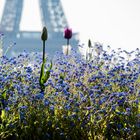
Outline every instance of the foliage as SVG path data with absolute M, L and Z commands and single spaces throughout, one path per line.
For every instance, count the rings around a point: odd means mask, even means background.
M 0 139 L 5 140 L 13 140 L 17 139 L 22 140 L 28 139 L 35 140 L 75 140 L 79 139 L 84 140 L 127 139 L 136 139 L 136 134 L 140 129 L 140 52 L 138 49 L 132 53 L 120 50 L 116 52 L 113 50 L 109 53 L 101 48 L 101 45 L 96 44 L 93 48 L 91 42 L 89 42 L 90 49 L 95 48 L 94 52 L 90 54 L 86 61 L 73 50 L 70 55 L 64 55 L 60 53 L 56 54 L 52 61 L 53 65 L 49 63 L 44 63 L 44 68 L 48 69 L 49 73 L 49 77 L 44 83 L 44 91 L 40 87 L 39 81 L 40 73 L 40 68 L 42 61 L 42 57 L 38 54 L 33 54 L 23 53 L 17 57 L 9 58 L 3 55 L 0 59 L 0 135 Z M 123 53 L 129 56 L 131 55 L 135 56 L 131 61 L 130 58 L 125 58 L 120 55 Z

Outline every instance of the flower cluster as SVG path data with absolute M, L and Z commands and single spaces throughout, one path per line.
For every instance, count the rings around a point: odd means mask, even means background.
M 73 140 L 78 139 L 84 140 L 101 139 L 136 139 L 137 134 L 140 129 L 140 56 L 140 52 L 138 49 L 134 52 L 130 54 L 134 56 L 133 59 L 124 58 L 120 55 L 123 53 L 128 53 L 120 50 L 117 52 L 113 51 L 109 53 L 100 48 L 103 48 L 96 43 L 96 55 L 92 54 L 89 60 L 84 60 L 74 49 L 70 55 L 65 55 L 57 53 L 53 59 L 53 65 L 50 71 L 50 76 L 44 85 L 44 90 L 41 89 L 39 84 L 40 70 L 40 66 L 42 62 L 41 56 L 37 53 L 32 55 L 27 53 L 22 54 L 17 57 L 9 58 L 4 56 L 0 58 L 0 127 L 0 139 L 32 139 L 36 140 L 41 139 L 46 139 L 50 140 L 55 139 Z M 47 69 L 50 67 L 50 63 L 46 63 L 44 67 Z

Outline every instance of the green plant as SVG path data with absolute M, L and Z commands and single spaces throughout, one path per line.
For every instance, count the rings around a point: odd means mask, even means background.
M 43 57 L 41 58 L 43 58 L 42 62 L 43 60 L 41 67 L 40 77 L 39 82 L 42 90 L 43 88 L 44 90 L 44 82 L 45 84 L 48 79 L 49 79 L 50 75 L 50 71 L 52 68 L 52 60 L 50 65 L 46 72 L 45 72 L 44 68 L 45 70 L 45 65 L 46 61 L 45 56 L 45 43 L 48 38 L 47 28 L 45 27 L 44 26 L 42 33 L 41 38 L 43 42 Z

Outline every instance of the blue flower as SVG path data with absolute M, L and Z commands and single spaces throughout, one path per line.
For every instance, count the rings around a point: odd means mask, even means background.
M 32 71 L 33 71 L 31 67 L 25 67 L 27 73 L 32 73 Z
M 129 112 L 132 110 L 130 108 L 126 108 L 126 111 Z
M 83 83 L 79 82 L 74 84 L 76 85 L 74 86 L 79 87 L 83 85 L 81 84 Z
M 119 130 L 123 127 L 122 124 L 117 124 L 117 127 Z
M 52 111 L 54 111 L 54 106 L 52 104 L 50 107 L 50 111 L 54 112 Z
M 49 100 L 45 99 L 44 104 L 45 106 L 49 106 L 50 102 Z
M 26 109 L 28 107 L 24 105 L 19 108 L 21 109 Z
M 10 110 L 10 107 L 6 107 L 5 110 L 8 111 Z
M 70 110 L 71 107 L 70 104 L 66 104 L 68 105 L 65 105 L 65 109 L 68 110 Z
M 44 93 L 39 93 L 35 95 L 35 99 L 43 99 L 44 97 Z

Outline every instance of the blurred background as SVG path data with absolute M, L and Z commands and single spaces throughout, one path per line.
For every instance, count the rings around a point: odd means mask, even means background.
M 46 48 L 48 53 L 53 54 L 54 52 L 62 49 L 62 46 L 67 42 L 63 38 L 63 31 L 65 27 L 71 27 L 75 34 L 71 41 L 72 46 L 75 46 L 77 44 L 85 44 L 85 47 L 83 48 L 83 52 L 87 45 L 88 39 L 94 42 L 99 42 L 103 44 L 105 48 L 109 45 L 114 49 L 121 48 L 130 51 L 140 48 L 140 1 L 138 0 L 0 0 L 0 31 L 5 33 L 4 39 L 8 41 L 3 45 L 6 46 L 12 42 L 16 42 L 16 46 L 14 46 L 11 52 L 14 55 L 15 52 L 19 52 L 24 50 L 33 51 L 41 51 L 42 49 L 40 39 L 40 34 L 43 26 L 47 25 L 49 32 L 48 47 Z
M 24 51 L 24 50 L 28 52 L 42 52 L 42 48 L 41 33 L 43 26 L 46 26 L 48 30 L 48 39 L 46 43 L 46 51 L 50 56 L 54 55 L 56 51 L 62 51 L 62 46 L 66 44 L 66 41 L 63 36 L 64 28 L 69 27 L 69 25 L 67 21 L 67 19 L 63 10 L 63 6 L 60 0 L 0 0 L 0 30 L 4 35 L 2 44 L 3 48 L 3 52 L 7 52 L 7 48 L 11 49 L 10 50 L 7 55 L 10 56 L 14 56 Z M 78 43 L 77 34 L 73 32 L 73 36 L 70 42 L 72 46 L 76 46 Z

